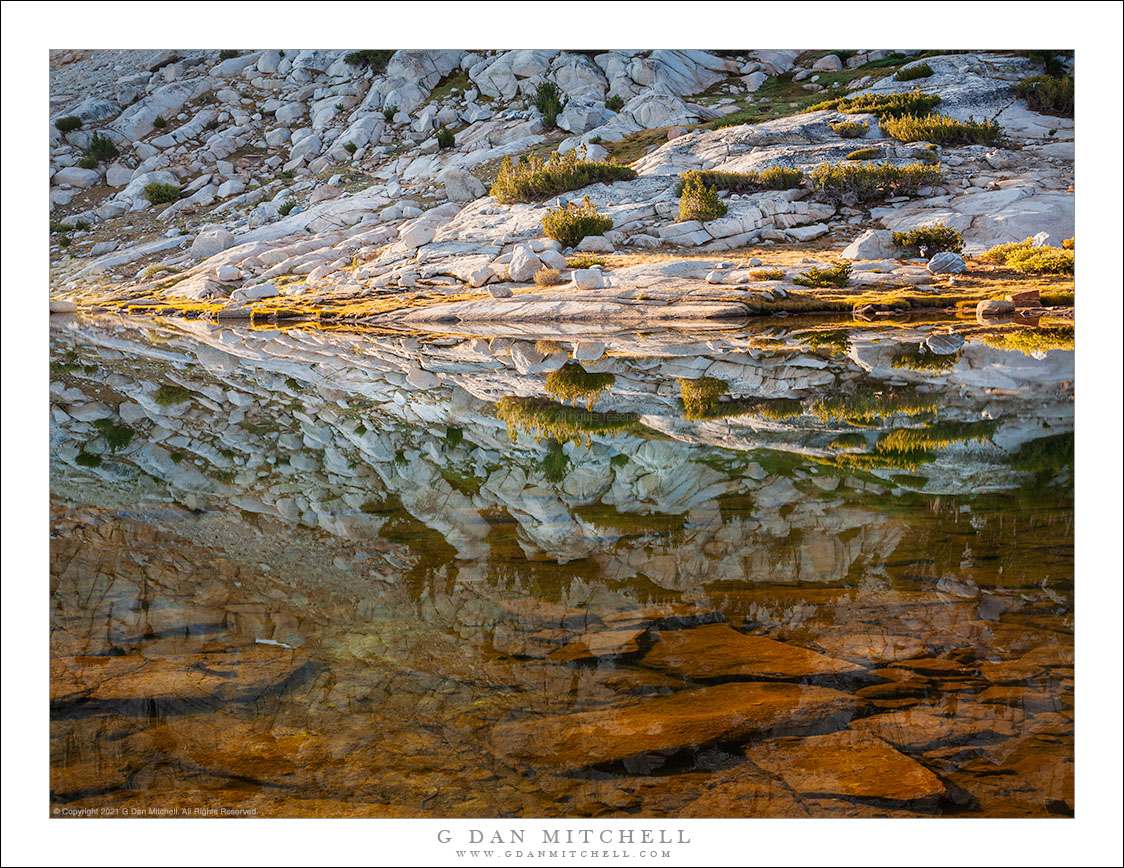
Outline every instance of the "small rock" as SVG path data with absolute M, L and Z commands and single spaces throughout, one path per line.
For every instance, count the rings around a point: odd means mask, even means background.
M 1016 307 L 1013 301 L 995 299 L 979 301 L 976 311 L 978 317 L 999 316 L 1016 311 Z
M 607 253 L 613 253 L 615 249 L 612 243 L 603 236 L 587 236 L 579 242 L 575 250 L 584 252 Z
M 513 291 L 511 287 L 503 284 L 497 284 L 487 287 L 487 290 L 490 295 L 495 298 L 507 298 L 512 297 Z

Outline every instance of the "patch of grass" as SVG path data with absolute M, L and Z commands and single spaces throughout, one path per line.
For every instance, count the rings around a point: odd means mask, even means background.
M 551 356 L 565 351 L 563 345 L 558 341 L 550 339 L 540 339 L 535 341 L 534 346 L 535 352 L 543 356 Z
M 846 155 L 846 159 L 850 161 L 872 160 L 878 158 L 883 154 L 880 148 L 872 147 L 855 150 Z
M 919 88 L 909 92 L 886 94 L 867 94 L 858 96 L 837 98 L 814 104 L 803 111 L 808 112 L 833 109 L 845 114 L 873 114 L 882 122 L 889 118 L 928 113 L 941 101 L 939 95 L 923 93 Z
M 695 421 L 712 417 L 721 397 L 728 392 L 728 383 L 720 379 L 708 377 L 702 377 L 695 379 L 678 379 L 684 411 L 683 416 L 690 421 Z
M 851 349 L 850 332 L 845 329 L 813 331 L 797 333 L 794 337 L 800 340 L 803 345 L 815 349 L 828 349 L 835 353 L 846 355 Z
M 802 170 L 776 166 L 762 170 L 742 173 L 691 170 L 682 174 L 676 186 L 675 195 L 682 196 L 688 184 L 696 181 L 713 189 L 737 193 L 749 193 L 767 190 L 781 190 L 792 189 L 800 185 L 804 176 Z
M 562 482 L 565 477 L 571 462 L 565 453 L 563 445 L 559 441 L 552 439 L 547 443 L 547 452 L 539 463 L 539 467 L 547 481 L 556 484 Z
M 865 449 L 867 445 L 867 439 L 865 435 L 857 432 L 845 433 L 836 436 L 829 445 L 829 448 L 838 450 L 851 449 Z
M 1073 350 L 1075 345 L 1075 330 L 1073 326 L 1047 326 L 1014 330 L 984 337 L 984 342 L 991 346 L 1006 350 L 1017 350 L 1025 354 L 1042 353 L 1054 350 Z
M 639 416 L 632 413 L 603 413 L 581 409 L 540 398 L 507 396 L 496 403 L 496 415 L 506 423 L 513 442 L 520 431 L 531 435 L 538 439 L 553 438 L 561 442 L 574 442 L 579 445 L 589 442 L 592 435 L 611 435 L 627 431 L 637 425 Z
M 954 368 L 961 358 L 961 352 L 944 355 L 940 355 L 930 352 L 921 343 L 908 343 L 902 345 L 897 349 L 889 367 L 933 374 L 946 373 Z
M 973 117 L 964 122 L 938 113 L 931 113 L 926 116 L 906 115 L 886 119 L 882 123 L 882 130 L 893 138 L 906 143 L 923 141 L 942 145 L 995 144 L 1002 138 L 1002 129 L 995 120 L 975 121 Z
M 936 223 L 902 232 L 893 232 L 890 237 L 894 244 L 910 254 L 920 255 L 921 248 L 925 248 L 925 256 L 931 257 L 938 252 L 949 251 L 959 253 L 963 250 L 963 239 L 960 233 L 947 224 Z
M 459 472 L 453 468 L 443 466 L 438 468 L 441 475 L 452 488 L 460 493 L 470 497 L 478 493 L 483 481 L 474 475 Z
M 100 419 L 93 422 L 94 427 L 98 429 L 106 439 L 107 444 L 114 453 L 127 447 L 135 433 L 132 428 L 122 423 L 116 423 L 108 419 Z
M 938 397 L 931 393 L 922 393 L 912 389 L 902 389 L 879 391 L 871 389 L 861 389 L 850 395 L 826 396 L 813 401 L 809 409 L 812 414 L 823 421 L 842 420 L 852 423 L 872 423 L 899 415 L 912 416 L 936 412 L 938 408 Z
M 835 203 L 868 203 L 898 196 L 915 194 L 919 188 L 940 184 L 942 177 L 940 165 L 927 165 L 919 162 L 900 167 L 885 163 L 844 163 L 835 165 L 824 163 L 811 170 L 811 179 L 814 198 Z
M 534 273 L 533 278 L 533 282 L 538 286 L 553 286 L 561 283 L 561 272 L 557 269 L 546 267 L 545 266 Z
M 538 201 L 592 184 L 636 179 L 637 173 L 630 168 L 612 163 L 586 160 L 584 148 L 576 148 L 564 155 L 553 153 L 545 160 L 535 154 L 515 163 L 505 156 L 489 194 L 502 204 Z
M 793 283 L 798 285 L 817 288 L 838 287 L 844 287 L 848 285 L 852 267 L 850 262 L 842 260 L 827 268 L 812 267 L 792 278 Z
M 164 204 L 178 201 L 181 195 L 180 188 L 174 185 L 155 182 L 151 182 L 144 187 L 144 194 L 147 200 L 153 204 Z
M 379 73 L 384 71 L 388 62 L 394 53 L 394 50 L 356 50 L 345 55 L 344 62 L 350 65 L 369 68 L 372 72 Z
M 1015 85 L 1012 89 L 1016 95 L 1024 99 L 1031 110 L 1044 114 L 1063 117 L 1073 117 L 1075 100 L 1075 86 L 1073 77 L 1067 75 L 1058 77 L 1046 75 L 1028 77 Z
M 933 70 L 927 62 L 904 67 L 898 70 L 894 77 L 898 81 L 904 82 L 929 77 L 933 75 Z
M 616 379 L 612 373 L 604 372 L 591 373 L 586 371 L 582 365 L 574 362 L 569 362 L 559 369 L 548 374 L 545 380 L 545 391 L 558 401 L 573 404 L 584 402 L 588 408 L 592 408 L 605 390 L 612 387 Z
M 572 202 L 556 209 L 548 209 L 542 220 L 543 233 L 567 247 L 575 247 L 586 236 L 601 236 L 613 226 L 613 219 L 599 213 L 587 195 L 580 205 Z
M 786 279 L 786 273 L 780 269 L 758 269 L 750 272 L 750 277 L 756 281 L 779 281 Z
M 184 403 L 191 400 L 192 396 L 190 391 L 182 386 L 170 384 L 163 384 L 156 391 L 153 397 L 156 404 L 162 407 L 173 406 Z
M 829 123 L 829 126 L 835 133 L 843 138 L 850 139 L 864 137 L 869 131 L 869 124 L 866 122 L 844 121 Z
M 84 123 L 78 116 L 65 116 L 56 120 L 54 124 L 57 130 L 64 134 L 80 129 Z
M 596 255 L 589 253 L 578 253 L 568 258 L 567 264 L 570 269 L 586 269 L 598 266 L 604 267 L 606 263 L 604 259 Z
M 1047 275 L 1073 275 L 1075 270 L 1075 253 L 1073 249 L 1059 248 L 1045 245 L 1035 248 L 1032 239 L 1028 238 L 1022 242 L 1018 242 L 996 245 L 984 253 L 981 258 L 988 262 L 1003 264 L 1021 273 Z
M 719 197 L 715 187 L 706 185 L 697 173 L 689 173 L 682 185 L 678 222 L 685 222 L 695 220 L 704 222 L 716 219 L 725 215 L 728 209 Z
M 436 137 L 439 149 L 446 150 L 455 147 L 455 135 L 453 131 L 449 130 L 443 125 L 436 131 Z

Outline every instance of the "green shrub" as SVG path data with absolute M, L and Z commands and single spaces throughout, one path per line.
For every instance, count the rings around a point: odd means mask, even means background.
M 691 170 L 682 174 L 676 186 L 675 195 L 681 197 L 688 180 L 694 178 L 715 189 L 735 193 L 757 192 L 764 190 L 780 190 L 791 189 L 799 186 L 803 179 L 803 171 L 796 169 L 774 166 L 761 171 L 754 171 L 742 173 Z
M 74 228 L 79 231 L 86 231 L 90 229 L 90 223 L 84 220 L 79 220 L 74 223 Z
M 281 217 L 286 217 L 292 212 L 297 205 L 295 201 L 290 200 L 282 204 L 278 209 L 278 215 Z
M 845 163 L 834 165 L 825 163 L 817 166 L 810 175 L 815 198 L 830 202 L 852 201 L 856 203 L 878 201 L 896 196 L 913 194 L 921 187 L 939 184 L 942 176 L 940 166 L 915 163 L 902 167 L 894 166 L 888 163 Z
M 571 269 L 588 269 L 597 266 L 605 267 L 605 260 L 591 253 L 579 253 L 570 257 L 567 262 L 567 266 Z
M 1027 78 L 1012 87 L 1016 95 L 1024 99 L 1031 110 L 1045 114 L 1064 117 L 1072 117 L 1074 113 L 1075 91 L 1074 79 L 1070 76 L 1057 77 L 1042 75 Z
M 557 117 L 562 111 L 565 105 L 560 88 L 553 82 L 545 80 L 537 85 L 533 103 L 542 115 L 545 126 L 552 128 L 557 127 Z
M 946 224 L 938 223 L 901 232 L 894 232 L 890 235 L 893 243 L 907 252 L 919 255 L 922 247 L 926 249 L 925 256 L 931 257 L 937 253 L 947 251 L 959 253 L 963 250 L 963 239 L 960 233 Z
M 144 194 L 147 200 L 153 204 L 164 204 L 177 201 L 181 196 L 180 188 L 174 185 L 155 182 L 147 184 L 144 188 Z
M 605 105 L 608 110 L 615 112 L 619 112 L 626 102 L 619 94 L 613 94 L 606 100 Z
M 867 437 L 860 433 L 854 432 L 841 434 L 835 437 L 829 445 L 830 449 L 848 449 L 865 448 L 867 445 Z
M 630 168 L 611 163 L 585 160 L 585 148 L 576 148 L 564 155 L 553 153 L 545 160 L 534 154 L 515 163 L 505 156 L 489 194 L 502 204 L 538 201 L 599 182 L 610 183 L 620 180 L 631 180 L 637 177 L 636 172 Z
M 589 144 L 600 144 L 602 141 L 602 137 L 598 135 L 599 136 L 594 136 L 589 139 Z
M 754 281 L 777 281 L 785 279 L 786 273 L 780 269 L 760 269 L 751 271 L 750 276 Z
M 158 388 L 154 394 L 154 399 L 157 404 L 162 407 L 178 405 L 191 400 L 191 392 L 182 386 L 169 384 L 163 384 Z
M 855 150 L 846 155 L 846 159 L 850 161 L 859 161 L 876 159 L 882 155 L 881 149 L 874 147 Z
M 545 266 L 534 273 L 533 278 L 534 283 L 539 286 L 550 286 L 557 285 L 561 280 L 561 272 L 557 269 L 546 267 Z
M 980 256 L 986 261 L 1006 265 L 1019 272 L 1031 274 L 1044 274 L 1073 275 L 1075 268 L 1075 254 L 1073 249 L 1060 248 L 1049 246 L 1034 247 L 1032 238 L 1025 241 L 996 245 Z
M 850 262 L 844 261 L 838 261 L 829 268 L 824 269 L 813 267 L 799 274 L 792 279 L 793 283 L 804 286 L 821 288 L 832 287 L 844 287 L 848 285 L 852 267 Z
M 1022 444 L 1014 455 L 1010 456 L 1008 463 L 1015 468 L 1022 471 L 1053 475 L 1067 469 L 1072 470 L 1075 458 L 1075 436 L 1072 431 L 1064 434 L 1032 440 Z
M 991 120 L 977 122 L 971 118 L 967 121 L 961 121 L 936 113 L 931 113 L 924 117 L 909 115 L 885 119 L 882 123 L 883 132 L 902 142 L 915 142 L 922 141 L 950 145 L 973 144 L 994 144 L 1001 139 L 1002 131 L 998 122 Z
M 344 145 L 344 149 L 350 154 L 354 154 L 358 150 L 358 146 L 352 142 L 348 142 Z
M 557 484 L 565 478 L 570 462 L 564 451 L 563 445 L 552 438 L 548 443 L 546 454 L 540 462 L 539 466 L 548 482 Z
M 812 402 L 809 412 L 823 421 L 842 419 L 854 424 L 866 424 L 898 415 L 913 416 L 934 412 L 938 409 L 938 399 L 935 393 L 922 393 L 912 389 L 903 389 L 880 391 L 861 389 L 854 394 L 819 398 Z
M 632 413 L 602 413 L 570 406 L 545 399 L 530 397 L 525 398 L 510 396 L 501 399 L 495 406 L 496 415 L 507 424 L 509 434 L 514 442 L 520 431 L 533 435 L 537 439 L 548 437 L 563 442 L 587 443 L 593 434 L 609 435 L 628 430 L 636 426 L 639 417 Z
M 860 138 L 866 135 L 869 131 L 869 124 L 865 122 L 845 121 L 833 122 L 829 124 L 832 131 L 843 138 Z
M 219 55 L 218 54 L 220 61 L 236 58 L 241 54 L 240 50 L 226 49 L 228 50 L 220 50 Z
M 1043 65 L 1047 76 L 1059 78 L 1065 75 L 1066 71 L 1065 60 L 1073 58 L 1074 52 L 1070 50 L 1031 50 L 1024 53 L 1027 58 Z
M 575 247 L 584 237 L 601 235 L 613 226 L 612 219 L 598 213 L 596 207 L 587 196 L 580 205 L 571 202 L 556 209 L 548 209 L 542 220 L 543 231 L 549 237 L 560 242 L 564 247 Z
M 929 112 L 940 103 L 940 97 L 933 94 L 925 94 L 919 88 L 913 91 L 889 94 L 868 94 L 859 96 L 838 98 L 815 104 L 804 110 L 804 113 L 827 109 L 834 109 L 846 114 L 856 114 L 869 113 L 875 115 L 881 122 L 888 118 L 911 114 L 915 115 Z
M 78 162 L 78 167 L 84 169 L 97 169 L 100 164 L 96 157 L 89 155 L 84 155 Z
M 454 132 L 449 130 L 443 125 L 436 131 L 436 137 L 439 149 L 445 150 L 455 147 L 455 136 Z
M 158 129 L 162 129 L 167 127 L 167 120 L 161 115 L 159 115 L 154 118 L 153 123 L 154 127 Z
M 815 349 L 830 349 L 833 353 L 844 354 L 849 352 L 851 348 L 850 332 L 845 329 L 829 329 L 798 332 L 794 337 L 800 340 L 802 345 Z M 823 282 L 815 285 L 824 286 L 840 286 L 845 284 Z M 827 272 L 820 271 L 821 276 Z M 830 280 L 830 276 L 823 279 Z
M 909 453 L 919 450 L 941 449 L 957 443 L 970 442 L 986 442 L 992 439 L 999 423 L 994 420 L 981 420 L 974 422 L 937 421 L 925 427 L 913 428 L 900 428 L 887 432 L 880 437 L 876 446 L 876 452 Z
M 116 145 L 108 136 L 104 136 L 94 133 L 86 150 L 86 156 L 95 159 L 98 163 L 117 158 L 120 152 Z
M 50 227 L 50 233 L 54 234 L 60 232 L 74 231 L 75 225 L 52 220 L 49 225 Z
M 958 351 L 951 354 L 940 355 L 930 352 L 921 343 L 908 343 L 901 346 L 896 350 L 890 364 L 891 368 L 905 369 L 930 374 L 945 373 L 953 369 L 960 360 L 962 354 Z
M 689 173 L 684 183 L 681 195 L 678 222 L 684 222 L 693 220 L 708 221 L 719 218 L 727 213 L 727 206 L 720 199 L 715 188 L 706 186 L 697 173 Z
M 573 404 L 584 402 L 588 408 L 592 408 L 605 390 L 611 387 L 615 382 L 615 374 L 604 372 L 591 373 L 586 371 L 582 365 L 574 362 L 568 362 L 563 367 L 548 374 L 545 380 L 545 391 L 552 397 L 561 402 Z
M 100 466 L 102 462 L 102 458 L 100 456 L 88 453 L 83 450 L 76 456 L 75 461 L 79 466 L 91 468 L 95 468 Z
M 71 244 L 71 240 L 68 236 L 64 235 L 58 238 L 59 245 L 64 248 L 69 246 Z
M 221 125 L 220 121 L 216 117 L 204 124 L 204 130 L 209 131 L 213 131 L 218 129 Z
M 94 427 L 98 429 L 106 439 L 107 444 L 114 453 L 128 446 L 134 434 L 133 429 L 124 424 L 115 423 L 109 419 L 100 419 L 93 422 Z
M 84 123 L 78 116 L 67 116 L 59 118 L 55 122 L 55 128 L 64 134 L 80 129 Z
M 344 60 L 349 65 L 369 67 L 373 72 L 379 73 L 383 71 L 393 54 L 395 50 L 356 50 L 345 55 Z
M 395 105 L 386 105 L 382 110 L 384 118 L 387 122 L 392 122 L 398 111 L 398 107 Z
M 894 77 L 898 81 L 904 82 L 922 78 L 928 77 L 933 75 L 933 70 L 927 62 L 923 62 L 912 66 L 904 67 L 898 70 Z
M 708 377 L 702 377 L 695 379 L 678 379 L 684 411 L 683 416 L 691 422 L 713 417 L 721 397 L 728 392 L 728 384 L 720 379 Z

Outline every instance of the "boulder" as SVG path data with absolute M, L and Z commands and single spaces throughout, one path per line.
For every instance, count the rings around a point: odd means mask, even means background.
M 520 244 L 513 249 L 511 261 L 508 266 L 508 275 L 512 281 L 523 283 L 530 281 L 538 270 L 542 267 L 542 263 L 532 250 L 529 244 Z
M 842 60 L 836 55 L 830 54 L 821 58 L 814 63 L 812 67 L 813 71 L 820 72 L 837 72 L 842 71 L 844 67 Z
M 888 230 L 866 230 L 841 252 L 842 258 L 853 260 L 882 260 L 895 258 L 899 252 L 891 237 L 892 233 Z
M 573 272 L 572 276 L 572 280 L 575 287 L 581 289 L 600 289 L 604 287 L 605 283 L 603 273 L 598 269 L 578 269 Z
M 443 171 L 440 176 L 440 180 L 444 185 L 446 197 L 453 202 L 470 202 L 483 197 L 486 193 L 485 185 L 468 171 L 452 168 Z
M 220 228 L 200 233 L 194 240 L 190 249 L 190 255 L 196 259 L 204 259 L 219 253 L 235 244 L 235 236 L 228 230 Z
M 591 235 L 583 238 L 575 248 L 577 251 L 601 253 L 613 253 L 615 249 L 613 244 L 609 240 L 603 236 L 597 235 Z
M 990 299 L 981 301 L 977 305 L 976 312 L 978 317 L 1001 316 L 1015 311 L 1016 307 L 1014 302 L 1003 299 Z
M 930 335 L 924 342 L 927 349 L 935 355 L 952 355 L 959 351 L 965 344 L 965 338 L 960 334 L 953 332 L 939 333 Z
M 933 274 L 950 273 L 948 274 L 960 273 L 966 270 L 966 265 L 964 259 L 957 253 L 950 251 L 945 251 L 937 254 L 931 258 L 927 266 L 927 270 Z

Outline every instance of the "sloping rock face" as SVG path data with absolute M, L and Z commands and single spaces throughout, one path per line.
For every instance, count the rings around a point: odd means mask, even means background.
M 511 760 L 568 767 L 595 765 L 651 752 L 672 752 L 718 742 L 743 740 L 749 737 L 812 729 L 847 719 L 857 706 L 849 695 L 825 688 L 788 684 L 749 683 L 724 685 L 681 692 L 623 708 L 497 725 L 490 739 L 497 754 Z

